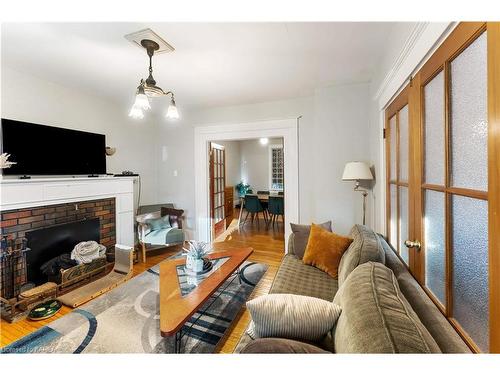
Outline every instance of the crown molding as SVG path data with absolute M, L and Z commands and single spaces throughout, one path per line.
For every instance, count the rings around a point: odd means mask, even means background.
M 416 24 L 403 46 L 398 56 L 386 75 L 382 83 L 376 93 L 373 99 L 378 102 L 379 109 L 383 109 L 402 89 L 405 83 L 408 82 L 410 77 L 415 74 L 448 36 L 458 24 L 458 22 L 428 22 Z
M 373 98 L 374 100 L 378 100 L 381 96 L 384 91 L 397 74 L 406 59 L 421 36 L 427 28 L 430 22 L 418 22 L 414 27 L 410 34 L 406 40 L 399 54 L 392 65 L 382 82 L 378 89 Z

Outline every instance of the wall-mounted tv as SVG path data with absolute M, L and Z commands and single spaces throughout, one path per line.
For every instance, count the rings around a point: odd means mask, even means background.
M 11 154 L 9 160 L 17 163 L 1 171 L 5 175 L 50 175 L 54 176 L 61 175 L 97 175 L 106 173 L 105 139 L 105 135 L 86 132 L 25 122 L 2 118 L 1 123 L 2 132 L 1 136 L 2 152 Z

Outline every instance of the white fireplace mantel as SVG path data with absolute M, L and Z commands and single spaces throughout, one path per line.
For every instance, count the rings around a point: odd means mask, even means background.
M 0 180 L 0 211 L 4 211 L 57 204 L 109 198 L 115 198 L 116 218 L 116 242 L 123 245 L 134 246 L 134 177 L 99 177 L 93 178 L 85 177 L 65 178 L 48 178 L 16 179 L 4 178 Z

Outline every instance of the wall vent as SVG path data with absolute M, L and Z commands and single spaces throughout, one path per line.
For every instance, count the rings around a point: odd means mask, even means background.
M 153 31 L 148 28 L 129 34 L 125 35 L 125 38 L 133 44 L 140 48 L 144 51 L 144 47 L 141 44 L 141 40 L 147 39 L 155 41 L 160 46 L 159 50 L 155 51 L 155 55 L 161 53 L 169 52 L 173 52 L 174 48 L 167 42 L 157 34 Z

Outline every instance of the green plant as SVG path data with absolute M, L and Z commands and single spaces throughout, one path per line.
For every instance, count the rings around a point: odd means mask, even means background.
M 246 196 L 245 195 L 248 191 L 250 187 L 250 185 L 246 184 L 242 181 L 234 187 L 236 188 L 236 189 L 240 197 Z
M 188 249 L 187 249 L 183 247 L 183 249 L 186 253 L 187 256 L 192 258 L 193 259 L 203 259 L 208 253 L 210 249 L 208 244 L 204 242 L 191 240 L 192 241 L 188 241 L 189 247 Z

